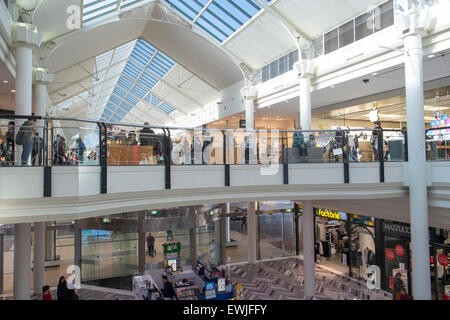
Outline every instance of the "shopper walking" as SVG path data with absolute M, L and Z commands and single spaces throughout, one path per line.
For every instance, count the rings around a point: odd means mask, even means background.
M 61 276 L 58 283 L 57 290 L 57 300 L 66 300 L 67 292 L 68 289 L 66 280 L 64 276 Z
M 68 283 L 70 284 L 67 284 L 67 290 L 65 300 L 79 300 L 79 298 L 75 291 L 75 288 L 73 284 L 72 283 Z
M 24 166 L 28 164 L 29 159 L 32 152 L 33 143 L 34 129 L 34 119 L 28 119 L 21 127 L 16 137 L 15 143 L 22 146 L 21 165 Z
M 165 276 L 162 276 L 163 284 L 163 288 L 162 293 L 164 298 L 173 300 L 177 298 L 175 291 L 172 285 L 168 280 L 167 276 L 163 275 Z
M 86 146 L 83 141 L 81 137 L 80 136 L 77 140 L 78 147 L 77 150 L 77 159 L 79 164 L 82 164 L 84 160 L 84 154 L 86 150 Z
M 404 283 L 402 279 L 401 278 L 401 273 L 397 273 L 394 278 L 394 300 L 400 300 L 401 294 L 402 296 L 401 292 L 404 288 Z
M 383 150 L 379 149 L 383 149 L 382 132 L 381 123 L 378 121 L 374 123 L 375 127 L 372 132 L 371 141 L 372 148 L 374 156 L 374 160 L 375 162 L 379 161 L 379 155 L 380 151 L 383 155 Z
M 153 234 L 149 233 L 146 239 L 148 252 L 148 255 L 152 257 L 154 256 L 154 246 L 155 238 L 151 235 Z
M 44 285 L 46 286 L 43 286 L 43 291 L 42 300 L 53 300 L 52 297 L 50 290 L 50 287 L 48 285 Z

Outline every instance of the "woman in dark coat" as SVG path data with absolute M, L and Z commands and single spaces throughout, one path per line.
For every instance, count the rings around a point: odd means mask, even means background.
M 66 298 L 68 288 L 67 287 L 67 283 L 64 276 L 61 276 L 57 287 L 57 300 L 65 300 Z

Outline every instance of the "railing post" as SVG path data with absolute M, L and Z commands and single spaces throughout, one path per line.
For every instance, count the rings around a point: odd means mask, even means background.
M 408 162 L 409 155 L 408 154 L 408 134 L 407 130 L 402 130 L 402 132 L 404 136 L 404 143 L 405 149 L 404 147 L 405 157 L 405 161 Z M 425 143 L 425 147 L 426 149 L 426 145 Z
M 100 153 L 99 158 L 101 170 L 100 191 L 101 194 L 106 194 L 107 192 L 107 128 L 105 124 L 103 123 L 97 123 L 99 127 L 99 139 Z
M 378 154 L 380 166 L 379 173 L 380 171 L 380 182 L 383 183 L 385 182 L 385 178 L 384 161 L 384 133 L 382 128 L 380 128 L 380 133 L 378 139 Z
M 343 151 L 343 155 L 344 175 L 344 183 L 348 184 L 349 182 L 350 184 L 349 171 L 349 167 L 348 154 L 349 150 L 348 145 L 348 135 L 344 130 L 343 132 L 343 137 L 342 135 L 343 143 L 343 148 L 342 146 Z
M 43 125 L 44 123 L 43 134 L 43 146 L 44 150 L 42 150 L 43 159 L 44 173 L 44 192 L 43 197 L 51 197 L 52 193 L 51 183 L 52 171 L 52 158 L 48 156 L 48 149 L 52 150 L 53 146 L 52 139 L 53 141 L 53 134 L 49 139 L 49 124 L 48 120 L 44 120 Z
M 167 133 L 166 135 L 166 130 L 164 130 L 165 140 L 166 147 L 165 145 L 166 153 L 164 158 L 165 162 L 165 189 L 171 189 L 171 140 L 170 131 L 171 130 L 167 129 Z
M 286 157 L 285 150 L 287 150 L 288 142 L 287 132 L 283 132 L 281 136 L 282 140 L 282 144 L 281 142 L 282 148 L 282 152 L 283 172 L 283 183 L 287 185 L 288 183 L 289 185 L 289 155 L 288 153 Z M 286 147 L 285 145 L 284 136 L 286 136 Z
M 230 186 L 230 166 L 227 162 L 227 156 L 228 152 L 227 147 L 227 136 L 225 131 L 222 131 L 223 137 L 224 135 L 223 144 L 223 155 L 225 174 L 225 186 L 228 187 Z

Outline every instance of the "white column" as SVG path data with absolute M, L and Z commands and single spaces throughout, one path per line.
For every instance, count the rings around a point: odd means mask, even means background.
M 256 234 L 256 221 L 255 208 L 256 204 L 253 200 L 253 202 L 248 202 L 247 219 L 247 227 L 248 249 L 248 263 L 252 264 L 256 263 L 256 247 L 257 243 Z M 256 88 L 250 85 L 242 89 L 241 93 L 244 99 L 245 106 L 246 122 L 246 129 L 247 133 L 254 132 L 255 128 L 254 115 L 254 101 L 256 98 Z M 249 152 L 249 163 L 251 163 L 252 156 L 251 155 L 252 151 L 252 147 L 250 145 Z M 254 139 L 256 137 L 253 135 Z
M 423 30 L 418 25 L 418 13 L 414 12 L 410 14 L 410 31 L 404 38 L 404 45 L 409 54 L 405 54 L 405 78 L 408 132 L 408 151 L 410 156 L 408 158 L 409 178 L 410 180 L 409 187 L 412 254 L 412 275 L 413 293 L 414 299 L 427 300 L 431 300 L 431 291 L 429 245 L 429 233 L 427 189 L 427 173 L 425 149 L 425 139 L 423 79 L 422 34 Z
M 255 202 L 249 202 L 248 204 L 247 215 L 247 225 L 248 247 L 248 263 L 251 264 L 255 264 L 256 262 L 256 221 Z
M 314 229 L 313 204 L 310 200 L 308 201 L 303 201 L 303 220 L 302 225 L 303 247 L 304 275 L 304 283 L 305 297 L 309 297 L 311 298 L 315 296 L 315 278 L 314 245 Z
M 14 286 L 13 290 L 14 294 L 14 300 L 30 300 L 30 283 L 31 261 L 31 227 L 29 223 L 23 223 L 21 224 L 15 224 L 14 256 L 14 276 L 13 280 Z
M 15 23 L 12 28 L 12 42 L 15 49 L 16 57 L 15 102 L 15 115 L 31 115 L 32 111 L 32 93 L 33 59 L 33 46 L 39 46 L 42 41 L 42 35 L 38 33 L 35 26 L 23 23 Z M 21 159 L 22 147 L 16 144 L 16 154 L 15 158 L 16 164 L 21 164 Z M 15 119 L 16 133 L 17 133 L 20 127 L 26 120 L 22 119 Z
M 32 111 L 32 47 L 25 44 L 16 48 L 16 60 L 15 101 L 15 115 L 31 115 Z M 21 159 L 23 147 L 21 145 L 15 144 L 16 149 L 15 162 L 17 165 L 21 165 Z M 26 120 L 24 119 L 15 119 L 16 135 L 21 126 Z
M 42 34 L 38 33 L 35 26 L 23 23 L 15 23 L 12 28 L 12 41 L 16 53 L 15 110 L 15 115 L 31 115 L 32 111 L 32 88 L 33 66 L 33 46 L 39 46 L 42 41 Z M 31 227 L 29 223 L 24 224 L 15 224 L 15 231 L 14 264 L 14 299 L 23 300 L 30 300 L 30 294 L 31 250 Z M 21 164 L 21 157 L 22 147 L 16 147 L 16 164 Z M 22 119 L 16 119 L 15 124 L 17 133 L 20 126 L 26 121 Z
M 34 239 L 33 262 L 33 291 L 35 295 L 40 295 L 42 292 L 42 288 L 45 284 L 45 226 L 45 222 L 41 222 L 37 223 L 34 223 Z
M 299 77 L 299 82 L 300 92 L 299 96 L 300 104 L 300 119 L 299 123 L 301 124 L 302 130 L 311 130 L 311 80 L 314 71 L 314 67 L 312 61 L 306 59 L 302 59 L 294 65 L 295 70 L 296 70 Z M 308 140 L 309 134 L 304 136 Z

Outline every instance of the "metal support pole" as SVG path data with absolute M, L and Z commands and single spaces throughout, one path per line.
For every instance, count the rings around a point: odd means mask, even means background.
M 14 300 L 30 300 L 30 284 L 31 262 L 31 227 L 30 223 L 23 223 L 21 224 L 15 224 L 14 255 Z
M 145 257 L 146 240 L 145 233 L 143 230 L 143 224 L 145 217 L 145 212 L 139 212 L 138 215 L 138 270 L 139 274 L 144 275 L 145 273 L 145 261 L 146 255 Z

